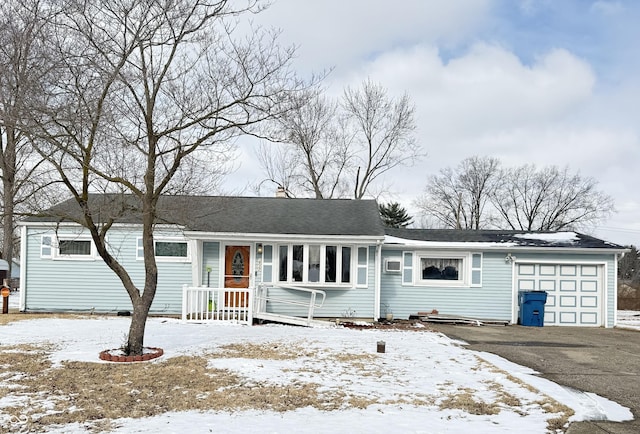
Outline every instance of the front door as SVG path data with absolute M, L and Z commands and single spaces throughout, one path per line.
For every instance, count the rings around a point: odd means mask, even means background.
M 249 288 L 250 280 L 250 246 L 225 246 L 225 265 L 224 288 Z M 248 292 L 238 291 L 236 292 L 225 292 L 225 307 L 248 307 Z

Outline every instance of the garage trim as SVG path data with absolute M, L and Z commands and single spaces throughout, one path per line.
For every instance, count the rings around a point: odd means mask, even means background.
M 512 324 L 517 324 L 519 310 L 518 301 L 518 293 L 519 289 L 517 284 L 518 270 L 518 265 L 525 265 L 529 264 L 534 265 L 584 265 L 601 267 L 602 274 L 599 278 L 601 288 L 599 293 L 601 306 L 598 310 L 601 317 L 599 323 L 595 324 L 586 324 L 584 325 L 606 327 L 608 323 L 608 265 L 606 261 L 572 260 L 536 259 L 518 259 L 514 257 L 511 262 L 512 266 Z M 557 321 L 555 325 L 562 326 Z M 580 326 L 578 323 L 573 325 Z

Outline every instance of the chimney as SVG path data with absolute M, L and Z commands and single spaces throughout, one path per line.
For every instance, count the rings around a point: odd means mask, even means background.
M 279 186 L 276 191 L 276 197 L 279 198 L 286 198 L 286 191 L 284 187 Z

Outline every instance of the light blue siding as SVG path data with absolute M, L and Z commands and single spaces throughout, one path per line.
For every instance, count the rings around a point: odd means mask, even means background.
M 511 287 L 512 275 L 510 267 L 504 267 L 504 254 L 486 253 L 482 255 L 481 270 L 481 286 L 475 287 L 468 286 L 462 287 L 446 287 L 415 285 L 411 283 L 403 283 L 401 274 L 383 273 L 381 279 L 381 313 L 388 307 L 393 313 L 395 318 L 407 318 L 420 312 L 430 312 L 435 309 L 441 314 L 478 317 L 507 320 L 511 319 Z M 401 258 L 402 251 L 383 250 L 383 258 Z M 405 270 L 405 276 L 410 272 Z
M 431 312 L 434 308 L 441 314 L 511 321 L 515 309 L 513 291 L 513 273 L 512 264 L 505 260 L 506 252 L 489 251 L 481 253 L 481 286 L 447 287 L 416 285 L 407 281 L 406 275 L 415 275 L 415 270 L 405 270 L 401 273 L 381 273 L 381 312 L 384 313 L 387 306 L 393 313 L 395 318 L 407 318 L 420 312 Z M 580 263 L 593 262 L 606 264 L 605 294 L 607 305 L 607 327 L 613 326 L 614 317 L 615 281 L 615 254 L 603 254 L 525 253 L 517 252 L 517 261 L 568 262 Z M 402 259 L 403 251 L 383 249 L 382 255 L 383 261 L 387 258 Z M 405 251 L 404 260 L 411 256 L 409 252 Z
M 203 242 L 202 256 L 202 286 L 209 286 L 215 288 L 219 286 L 220 278 L 220 242 Z M 208 274 L 207 270 L 208 266 L 211 270 Z
M 51 230 L 28 227 L 27 231 L 25 263 L 27 267 L 26 282 L 24 282 L 27 311 L 80 311 L 113 312 L 132 310 L 132 305 L 124 287 L 113 271 L 109 269 L 100 257 L 89 260 L 78 260 L 41 258 L 41 235 L 57 235 Z M 182 292 L 182 285 L 192 283 L 192 268 L 190 262 L 158 262 L 158 280 L 157 291 L 151 309 L 151 313 L 164 313 L 177 314 L 181 312 Z M 112 229 L 108 238 L 110 251 L 127 270 L 131 278 L 142 292 L 144 284 L 144 262 L 136 259 L 136 254 L 138 231 L 123 229 Z M 77 233 L 65 228 L 58 228 L 57 234 L 62 236 Z

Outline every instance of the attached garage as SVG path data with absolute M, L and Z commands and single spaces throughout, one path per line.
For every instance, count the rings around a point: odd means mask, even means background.
M 599 263 L 515 263 L 515 285 L 518 291 L 546 291 L 548 295 L 545 306 L 544 325 L 575 326 L 605 326 L 605 298 L 603 294 L 605 286 L 605 264 Z

